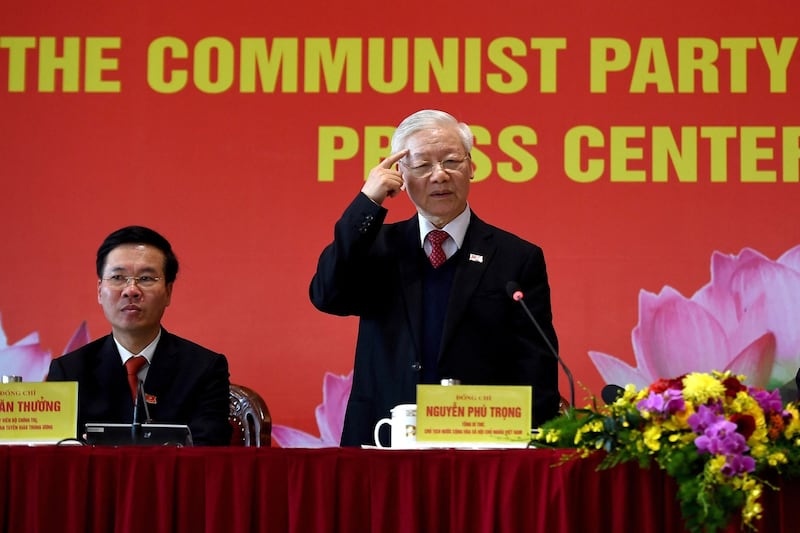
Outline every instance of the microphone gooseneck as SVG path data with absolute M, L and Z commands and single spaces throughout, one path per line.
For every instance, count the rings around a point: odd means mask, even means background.
M 537 330 L 540 335 L 545 342 L 550 352 L 558 362 L 562 368 L 568 380 L 570 391 L 570 417 L 575 404 L 575 389 L 572 374 L 558 353 L 532 313 L 524 300 L 524 294 L 519 284 L 514 281 L 509 281 L 506 286 L 507 292 L 511 299 L 520 303 L 524 311 Z
M 137 402 L 140 396 L 141 398 L 145 413 L 145 419 L 144 423 L 149 424 L 153 422 L 150 416 L 149 410 L 145 396 L 143 386 L 143 381 L 139 379 L 137 390 Z
M 137 442 L 138 426 L 138 421 L 139 399 L 139 392 L 137 388 L 137 393 L 134 399 L 133 413 L 131 427 L 131 442 Z M 138 382 L 141 383 L 141 381 Z

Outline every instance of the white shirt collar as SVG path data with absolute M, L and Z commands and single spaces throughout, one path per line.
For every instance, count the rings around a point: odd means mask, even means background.
M 144 368 L 147 368 L 152 361 L 152 358 L 162 334 L 162 330 L 160 329 L 156 338 L 149 344 L 138 354 L 134 354 L 129 351 L 118 342 L 116 338 L 114 338 L 114 342 L 115 342 L 123 364 L 131 357 L 139 355 L 145 357 L 148 363 Z
M 471 215 L 471 211 L 468 204 L 460 214 L 441 229 L 447 232 L 451 238 L 443 245 L 448 257 L 449 257 L 462 246 L 469 223 Z M 437 228 L 429 220 L 418 214 L 420 233 L 420 245 L 424 248 L 426 243 L 425 238 L 429 232 Z M 447 243 L 454 241 L 455 244 L 452 254 L 447 251 Z

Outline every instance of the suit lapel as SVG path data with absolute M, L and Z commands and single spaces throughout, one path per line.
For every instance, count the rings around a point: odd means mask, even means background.
M 449 299 L 442 339 L 440 354 L 444 353 L 468 304 L 493 258 L 496 250 L 490 227 L 479 219 L 472 213 L 470 223 L 461 250 Z
M 422 323 L 422 269 L 420 263 L 420 256 L 419 225 L 417 215 L 405 222 L 397 224 L 398 236 L 395 243 L 398 251 L 396 256 L 400 275 L 400 283 L 405 304 L 405 312 L 415 347 L 417 352 L 416 357 L 419 361 L 420 354 Z
M 152 418 L 156 418 L 155 413 L 157 409 L 158 399 L 160 396 L 170 389 L 177 375 L 178 369 L 178 363 L 172 335 L 165 330 L 163 330 L 161 339 L 159 341 L 153 356 L 151 365 L 148 371 L 144 384 L 145 397 L 150 405 L 150 414 Z
M 112 335 L 108 335 L 100 348 L 95 355 L 94 377 L 97 397 L 103 399 L 95 407 L 98 411 L 88 416 L 98 416 L 102 418 L 86 421 L 131 420 L 133 407 L 125 370 Z
M 96 355 L 97 359 L 95 369 L 94 376 L 99 389 L 112 392 L 120 389 L 127 395 L 128 388 L 126 374 L 122 364 L 121 357 L 112 336 L 108 335 L 102 346 Z M 123 393 L 118 395 L 122 397 Z

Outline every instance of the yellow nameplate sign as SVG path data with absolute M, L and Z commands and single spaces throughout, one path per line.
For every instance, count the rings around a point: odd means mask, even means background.
M 416 436 L 417 442 L 518 443 L 531 441 L 532 406 L 532 388 L 528 386 L 488 386 L 466 385 L 443 386 L 439 385 L 417 385 L 417 423 Z
M 69 438 L 76 439 L 77 413 L 77 402 L 78 382 L 17 382 L 6 384 L 0 384 L 0 444 L 54 443 Z

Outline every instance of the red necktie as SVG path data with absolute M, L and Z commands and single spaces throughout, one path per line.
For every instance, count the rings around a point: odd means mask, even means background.
M 427 237 L 432 247 L 429 259 L 434 268 L 437 268 L 445 262 L 447 258 L 441 245 L 450 235 L 445 231 L 436 229 L 428 233 Z
M 138 377 L 138 373 L 147 362 L 146 358 L 142 356 L 132 356 L 125 363 L 128 381 L 134 403 L 137 395 L 139 378 Z

